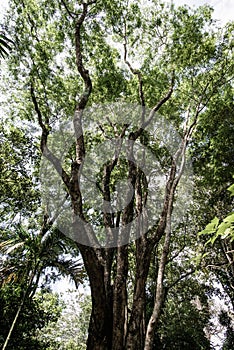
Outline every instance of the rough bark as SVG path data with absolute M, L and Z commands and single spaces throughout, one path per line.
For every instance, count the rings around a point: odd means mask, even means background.
M 87 345 L 87 350 L 105 350 L 110 349 L 110 341 L 109 336 L 111 333 L 111 326 L 109 323 L 109 310 L 111 309 L 111 305 L 108 305 L 109 299 L 108 301 L 105 288 L 104 277 L 104 267 L 100 263 L 93 248 L 79 245 L 79 248 L 83 258 L 86 270 L 89 276 L 92 299 L 92 308 L 89 327 Z
M 110 286 L 107 276 L 108 270 L 103 249 L 95 248 L 78 244 L 79 249 L 82 255 L 86 270 L 89 277 L 92 299 L 92 310 L 90 320 L 87 344 L 87 350 L 96 350 L 94 349 L 105 350 L 110 348 L 111 338 L 110 336 L 111 332 L 110 312 L 111 308 L 111 291 L 109 290 Z M 85 154 L 84 138 L 83 134 L 82 123 L 83 112 L 88 102 L 92 89 L 92 84 L 89 72 L 83 65 L 83 58 L 81 46 L 81 29 L 88 12 L 88 6 L 92 3 L 83 3 L 83 10 L 76 23 L 75 39 L 76 47 L 76 59 L 78 71 L 84 82 L 84 90 L 77 104 L 73 121 L 76 138 L 76 156 L 74 176 L 74 187 L 72 192 L 76 196 L 71 198 L 74 214 L 77 215 L 84 220 L 82 209 L 82 197 L 79 186 L 79 178 Z M 92 238 L 95 242 L 95 235 L 91 231 Z
M 132 349 L 141 350 L 143 347 L 145 335 L 145 308 L 146 304 L 145 295 L 145 288 L 150 264 L 151 254 L 151 245 L 147 244 L 144 238 L 139 238 L 136 244 L 137 249 L 136 254 L 136 264 L 135 281 L 133 303 L 132 307 L 128 326 L 127 343 L 126 349 Z
M 117 256 L 116 263 L 117 261 L 116 275 L 113 288 L 114 288 L 113 295 L 113 329 L 112 350 L 120 350 L 124 348 L 125 340 L 125 336 L 126 322 L 127 294 L 126 284 L 128 267 L 128 246 L 122 246 L 117 248 Z

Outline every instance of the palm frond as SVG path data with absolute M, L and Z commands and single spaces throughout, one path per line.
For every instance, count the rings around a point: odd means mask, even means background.
M 6 34 L 0 33 L 0 55 L 3 59 L 4 58 L 8 55 L 9 52 L 7 51 L 11 51 L 12 47 L 12 46 L 10 45 L 15 43 L 5 35 Z
M 71 279 L 75 284 L 76 288 L 77 288 L 79 284 L 83 284 L 86 273 L 83 264 L 77 261 L 75 261 L 71 259 L 65 260 L 66 259 L 60 257 L 52 262 L 51 262 L 50 266 L 55 268 L 59 271 L 62 276 L 67 276 L 71 278 Z
M 17 281 L 19 276 L 18 275 L 18 271 L 17 271 L 15 266 L 2 266 L 0 269 L 0 286 L 4 285 L 13 281 Z
M 8 255 L 9 254 L 13 251 L 14 251 L 20 247 L 22 247 L 24 244 L 24 242 L 18 242 L 14 239 L 10 239 L 0 243 L 0 251 L 4 254 Z

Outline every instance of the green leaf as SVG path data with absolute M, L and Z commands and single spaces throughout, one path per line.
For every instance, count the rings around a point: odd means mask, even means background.
M 201 235 L 205 235 L 214 233 L 215 232 L 217 228 L 219 223 L 219 219 L 216 217 L 210 222 L 212 223 L 209 223 L 203 231 L 199 232 L 199 236 Z
M 229 195 L 234 196 L 234 185 L 233 183 L 230 187 L 229 186 L 227 190 L 230 192 L 232 193 Z
M 231 214 L 227 216 L 224 220 L 224 222 L 230 224 L 234 224 L 234 213 L 231 213 Z

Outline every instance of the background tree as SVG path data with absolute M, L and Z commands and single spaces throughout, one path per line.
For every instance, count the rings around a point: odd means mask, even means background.
M 89 320 L 91 312 L 91 299 L 90 295 L 86 295 L 81 293 L 77 293 L 77 291 L 70 291 L 63 296 L 66 298 L 66 306 L 58 320 L 55 322 L 51 322 L 45 327 L 40 331 L 39 337 L 43 339 L 43 338 L 50 339 L 51 344 L 55 343 L 55 346 L 52 344 L 48 350 L 56 349 L 63 350 L 82 350 L 86 348 L 86 343 L 88 330 Z
M 19 316 L 17 324 L 13 331 L 12 337 L 9 339 L 8 348 L 18 350 L 27 348 L 34 349 L 44 349 L 50 346 L 48 339 L 42 338 L 40 340 L 36 333 L 50 322 L 55 322 L 60 316 L 62 309 L 62 305 L 57 296 L 45 290 L 40 291 L 42 292 L 36 294 L 33 299 L 27 299 L 21 314 Z M 18 283 L 9 282 L 1 286 L 0 293 L 0 315 L 1 313 L 0 322 L 1 327 L 0 334 L 0 343 L 2 349 L 9 329 L 14 318 L 23 293 L 22 286 Z
M 47 285 L 53 277 L 50 278 L 49 273 L 45 273 L 47 268 L 54 268 L 59 271 L 62 275 L 69 275 L 73 280 L 77 286 L 82 280 L 84 275 L 81 267 L 79 263 L 71 258 L 67 259 L 61 255 L 67 252 L 72 253 L 69 242 L 67 248 L 62 240 L 64 238 L 55 231 L 48 236 L 45 229 L 46 222 L 45 221 L 40 232 L 36 232 L 36 228 L 31 233 L 32 227 L 28 233 L 22 226 L 17 227 L 12 233 L 12 227 L 7 233 L 11 238 L 0 242 L 1 261 L 2 265 L 0 269 L 0 285 L 4 296 L 5 292 L 4 285 L 10 283 L 12 287 L 19 291 L 18 295 L 18 306 L 15 312 L 15 316 L 9 324 L 8 332 L 3 347 L 5 350 L 9 345 L 11 339 L 14 335 L 14 330 L 20 320 L 21 314 L 24 310 L 26 304 L 32 302 L 34 296 L 38 288 L 41 278 L 45 275 L 45 285 Z M 6 234 L 2 229 L 3 235 L 2 239 Z M 7 292 L 5 297 L 8 298 Z

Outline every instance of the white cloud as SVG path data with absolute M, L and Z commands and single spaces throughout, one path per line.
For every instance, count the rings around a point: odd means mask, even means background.
M 174 0 L 173 2 L 177 5 L 181 5 L 186 4 L 192 7 L 197 7 L 202 5 L 207 4 L 213 7 L 214 9 L 213 17 L 218 20 L 219 20 L 222 25 L 229 21 L 230 21 L 234 20 L 234 1 L 232 0 Z M 171 2 L 171 0 L 167 0 L 165 1 Z
M 234 19 L 234 1 L 232 0 L 224 0 L 220 1 L 214 0 L 210 2 L 212 3 L 211 4 L 215 9 L 214 13 L 214 17 L 221 20 L 222 23 L 224 23 L 228 21 L 233 21 Z
M 0 0 L 0 20 L 2 20 L 6 11 L 6 10 L 8 6 L 8 0 Z

